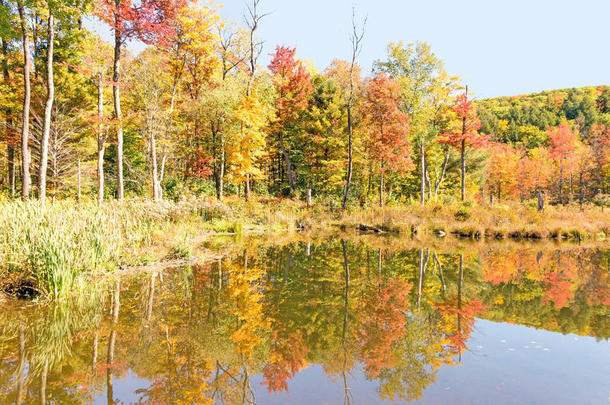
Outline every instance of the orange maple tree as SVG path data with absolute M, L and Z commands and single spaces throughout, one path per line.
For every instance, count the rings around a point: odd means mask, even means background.
M 367 84 L 363 103 L 364 119 L 365 123 L 364 127 L 369 136 L 369 148 L 372 159 L 380 164 L 380 206 L 383 206 L 384 180 L 384 174 L 389 171 L 396 172 L 405 172 L 411 170 L 413 165 L 410 155 L 410 145 L 407 138 L 409 133 L 409 117 L 399 109 L 401 89 L 398 83 L 384 73 L 380 73 Z
M 448 144 L 460 150 L 461 156 L 461 173 L 462 177 L 461 198 L 463 202 L 465 198 L 466 155 L 466 147 L 478 148 L 484 146 L 488 140 L 490 136 L 479 133 L 481 125 L 476 111 L 471 101 L 468 101 L 467 88 L 465 93 L 457 97 L 453 107 L 451 109 L 457 120 L 461 125 L 460 129 L 443 133 L 438 138 L 438 142 L 442 144 Z

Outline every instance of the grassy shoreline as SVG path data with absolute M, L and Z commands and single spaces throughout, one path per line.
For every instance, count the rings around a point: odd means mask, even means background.
M 136 200 L 106 202 L 100 208 L 90 202 L 63 201 L 42 206 L 37 202 L 0 201 L 0 292 L 19 295 L 25 291 L 47 298 L 59 299 L 86 289 L 90 280 L 127 269 L 182 262 L 192 258 L 203 260 L 214 258 L 219 246 L 209 250 L 203 243 L 214 235 L 264 234 L 268 240 L 293 239 L 296 230 L 315 235 L 360 235 L 356 228 L 361 224 L 367 224 L 404 239 L 413 239 L 418 243 L 451 243 L 448 239 L 464 238 L 485 241 L 501 239 L 545 239 L 605 242 L 610 235 L 610 212 L 590 207 L 582 211 L 575 207 L 548 207 L 543 213 L 526 204 L 498 205 L 494 207 L 470 205 L 454 206 L 433 202 L 424 207 L 413 205 L 340 211 L 321 204 L 310 206 L 297 200 L 259 199 L 247 203 L 230 197 L 223 204 L 208 198 L 177 203 Z

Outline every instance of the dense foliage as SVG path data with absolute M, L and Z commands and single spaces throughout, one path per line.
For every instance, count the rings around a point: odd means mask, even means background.
M 220 201 L 226 194 L 304 197 L 308 190 L 318 199 L 337 205 L 343 198 L 351 206 L 440 199 L 447 203 L 455 200 L 526 199 L 538 197 L 553 203 L 591 202 L 606 206 L 610 171 L 610 91 L 607 87 L 572 89 L 477 101 L 460 83 L 458 78 L 447 73 L 439 57 L 424 43 L 389 43 L 386 59 L 375 62 L 371 76 L 362 75 L 356 60 L 361 40 L 355 23 L 353 61 L 334 60 L 324 71 L 299 58 L 294 48 L 277 45 L 266 69 L 258 65 L 263 45 L 256 32 L 264 20 L 260 0 L 252 2 L 243 28 L 221 20 L 213 4 L 200 5 L 185 1 L 39 1 L 1 1 L 2 79 L 0 86 L 1 160 L 0 189 L 9 196 L 52 198 L 97 196 L 97 200 L 147 195 L 156 200 L 215 194 Z M 109 25 L 114 41 L 108 44 L 80 23 L 90 15 Z M 137 55 L 130 54 L 127 44 L 138 38 L 148 47 Z

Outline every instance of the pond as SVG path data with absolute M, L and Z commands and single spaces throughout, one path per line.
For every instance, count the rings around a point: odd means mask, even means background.
M 569 245 L 503 244 L 476 244 L 453 247 L 401 246 L 390 238 L 343 240 L 337 239 L 266 246 L 249 240 L 225 257 L 208 264 L 144 272 L 103 282 L 73 300 L 44 305 L 11 300 L 0 309 L 0 403 L 7 403 L 364 404 L 390 403 L 463 404 L 607 404 L 610 392 L 610 250 Z

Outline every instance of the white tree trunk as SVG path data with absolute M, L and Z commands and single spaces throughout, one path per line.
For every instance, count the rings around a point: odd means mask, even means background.
M 38 178 L 39 194 L 40 201 L 44 203 L 46 199 L 47 167 L 50 127 L 52 115 L 52 110 L 54 98 L 54 75 L 53 70 L 54 36 L 54 18 L 49 8 L 48 29 L 47 69 L 47 97 L 45 105 L 43 124 L 43 130 L 41 144 L 41 149 Z
M 98 71 L 97 80 L 98 102 L 98 118 L 100 121 L 100 125 L 97 142 L 98 142 L 97 157 L 97 177 L 98 193 L 97 197 L 98 205 L 102 204 L 104 197 L 104 154 L 105 150 L 104 139 L 105 136 L 102 131 L 102 125 L 101 120 L 103 116 L 103 94 L 102 73 Z

